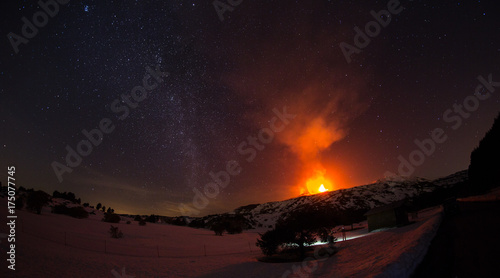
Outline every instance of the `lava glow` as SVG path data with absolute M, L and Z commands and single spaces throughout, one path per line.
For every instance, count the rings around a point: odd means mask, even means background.
M 326 171 L 324 170 L 316 170 L 314 176 L 306 180 L 306 186 L 308 194 L 315 194 L 329 191 L 333 190 L 333 183 L 327 178 L 325 176 Z

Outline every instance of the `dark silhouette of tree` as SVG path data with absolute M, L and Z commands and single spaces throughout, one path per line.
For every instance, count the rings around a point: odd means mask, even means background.
M 248 222 L 246 218 L 239 214 L 224 214 L 226 215 L 221 215 L 210 221 L 207 225 L 209 227 L 217 234 L 215 235 L 221 235 L 225 230 L 229 234 L 237 234 L 242 233 L 243 229 L 251 226 L 246 222 Z M 204 221 L 200 219 L 199 221 L 192 221 L 188 226 L 197 227 L 204 227 Z M 221 228 L 223 232 L 219 232 Z
M 24 208 L 25 199 L 23 197 L 19 196 L 18 196 L 15 202 L 15 208 L 18 210 L 22 210 L 23 206 Z
M 64 192 L 62 193 L 56 190 L 55 190 L 52 195 L 52 197 L 57 198 L 59 198 L 67 200 L 80 204 L 81 200 L 79 198 L 77 201 L 75 194 L 71 192 Z
M 152 223 L 156 223 L 158 220 L 158 216 L 157 216 L 153 214 L 152 214 L 146 218 L 145 221 Z
M 88 218 L 89 214 L 83 207 L 78 206 L 69 208 L 62 204 L 61 205 L 57 205 L 53 207 L 52 212 L 58 214 L 62 214 L 70 216 L 79 219 Z
M 297 211 L 293 211 L 283 216 L 276 224 L 276 228 L 261 235 L 261 239 L 258 239 L 256 245 L 260 247 L 263 253 L 268 256 L 276 253 L 279 247 L 290 248 L 295 248 L 301 258 L 305 258 L 305 246 L 314 243 L 318 239 L 326 239 L 330 233 L 331 229 L 335 226 L 322 211 L 309 208 Z
M 72 201 L 76 201 L 76 197 L 74 193 L 70 192 L 66 193 L 65 191 L 65 199 Z
M 121 219 L 122 218 L 118 215 L 113 213 L 105 213 L 104 217 L 103 217 L 102 221 L 110 223 L 119 223 Z
M 99 203 L 96 205 L 96 209 L 99 210 L 101 209 L 102 205 L 103 204 Z
M 211 230 L 215 232 L 215 235 L 222 236 L 223 232 L 224 232 L 225 228 L 223 223 L 216 223 L 212 225 Z
M 36 214 L 41 214 L 42 207 L 46 204 L 47 204 L 50 198 L 50 195 L 41 190 L 35 191 L 31 190 L 33 191 L 29 191 L 26 202 L 26 208 L 31 211 L 38 213 Z
M 260 239 L 257 239 L 257 241 L 256 246 L 260 247 L 260 248 L 264 255 L 269 256 L 271 256 L 277 253 L 279 247 L 283 244 L 284 240 L 283 236 L 286 231 L 282 230 L 282 227 L 278 227 L 274 229 L 266 232 L 264 234 L 260 234 Z
M 487 190 L 500 185 L 500 112 L 494 121 L 492 128 L 485 134 L 484 138 L 480 141 L 479 146 L 472 151 L 470 159 L 470 164 L 468 170 L 469 179 L 475 193 L 485 192 Z
M 102 206 L 102 212 L 105 212 L 106 211 L 106 207 L 104 206 Z

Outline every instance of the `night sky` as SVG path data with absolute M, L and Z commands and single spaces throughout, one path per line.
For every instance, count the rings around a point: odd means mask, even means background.
M 484 100 L 473 97 L 481 77 L 500 82 L 500 24 L 497 1 L 403 1 L 398 5 L 391 1 L 236 1 L 190 1 L 71 1 L 58 7 L 36 31 L 26 30 L 33 37 L 17 43 L 17 54 L 11 42 L 13 33 L 22 37 L 23 17 L 33 23 L 33 15 L 42 10 L 35 1 L 2 1 L 0 84 L 0 149 L 1 181 L 6 185 L 7 165 L 16 165 L 17 185 L 47 191 L 70 191 L 93 206 L 99 202 L 121 213 L 180 215 L 180 203 L 191 206 L 196 191 L 202 192 L 211 179 L 210 174 L 225 170 L 229 161 L 236 161 L 239 172 L 200 210 L 198 215 L 229 211 L 239 206 L 287 199 L 307 192 L 306 180 L 322 175 L 329 190 L 366 184 L 385 177 L 388 172 L 398 174 L 399 156 L 410 161 L 410 154 L 418 148 L 414 141 L 429 139 L 437 127 L 442 130 L 439 142 L 410 175 L 428 178 L 444 176 L 468 168 L 470 153 L 491 126 L 499 110 L 500 96 L 483 85 L 477 91 Z M 370 11 L 387 10 L 390 2 L 402 10 L 379 20 L 391 21 L 379 30 L 348 62 L 340 47 L 342 42 L 355 47 L 356 25 L 365 33 L 365 24 L 375 20 Z M 103 119 L 108 129 L 91 149 L 81 147 L 86 153 L 75 168 L 66 164 L 67 146 L 75 150 L 80 141 L 88 140 L 82 132 L 98 128 Z M 134 96 L 143 98 L 138 102 L 130 97 L 132 89 L 143 85 L 147 76 L 146 85 L 156 88 Z M 54 162 L 73 171 L 61 174 L 61 182 L 53 169 Z M 213 3 L 226 10 L 219 16 Z M 272 124 L 283 129 L 270 134 Z M 280 119 L 284 111 L 294 117 Z M 267 140 L 252 143 L 250 137 Z

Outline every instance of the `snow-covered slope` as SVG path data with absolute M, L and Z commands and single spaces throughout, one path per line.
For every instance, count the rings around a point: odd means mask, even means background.
M 356 211 L 361 212 L 365 212 L 375 207 L 406 199 L 411 200 L 426 193 L 431 193 L 438 189 L 449 189 L 462 184 L 467 181 L 467 171 L 460 171 L 452 175 L 434 180 L 429 180 L 421 178 L 412 178 L 408 179 L 396 178 L 388 178 L 366 185 L 308 196 L 303 196 L 287 200 L 256 205 L 251 205 L 238 208 L 234 212 L 242 215 L 255 227 L 266 227 L 271 228 L 283 214 L 298 209 L 316 209 L 314 210 L 326 209 L 330 211 L 339 213 Z

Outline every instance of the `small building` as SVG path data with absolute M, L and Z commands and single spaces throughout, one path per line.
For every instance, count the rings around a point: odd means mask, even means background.
M 374 208 L 365 213 L 368 221 L 368 228 L 369 232 L 382 228 L 400 226 L 405 225 L 409 223 L 407 209 L 408 207 L 405 200 L 401 200 L 403 201 L 394 202 L 390 204 Z

